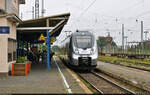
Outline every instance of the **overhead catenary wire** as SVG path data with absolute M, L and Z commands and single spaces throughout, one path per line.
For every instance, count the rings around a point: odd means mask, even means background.
M 122 13 L 126 11 L 128 12 L 130 10 L 137 7 L 137 6 L 142 5 L 143 1 L 144 0 L 142 0 L 138 2 L 133 4 L 133 5 L 130 6 L 124 9 L 119 11 L 118 13 Z
M 75 26 L 77 26 L 77 23 L 76 22 L 78 21 L 79 17 L 83 16 L 84 13 L 88 11 L 88 9 L 98 0 L 94 0 L 93 2 L 89 4 L 89 6 L 77 17 L 78 18 L 71 23 L 74 23 Z M 60 41 L 60 43 L 61 43 L 68 39 L 68 38 L 67 36 L 64 40 Z M 84 2 L 84 1 L 83 0 L 83 2 Z
M 88 10 L 97 0 L 94 0 L 83 12 L 79 15 L 77 19 L 79 19 L 79 17 L 83 16 L 85 12 L 86 13 Z
M 76 22 L 74 22 L 77 27 L 77 24 L 76 24 L 79 18 L 84 15 L 85 12 L 86 13 L 97 0 L 93 0 L 95 1 L 91 2 L 87 8 L 84 8 L 86 9 L 82 11 L 84 12 L 80 12 L 82 13 L 76 18 L 78 19 L 74 20 Z
M 79 22 L 79 18 L 85 14 L 83 13 L 86 13 L 91 6 L 97 1 L 95 0 L 82 12 L 79 16 L 78 16 L 76 20 L 73 21 L 75 21 L 74 25 L 78 26 L 77 22 Z M 106 17 L 110 19 L 115 19 L 116 22 L 116 18 L 119 22 L 119 18 L 118 18 L 114 16 L 112 17 L 113 16 L 103 15 Z M 139 4 L 141 3 L 141 1 L 139 2 L 133 5 L 136 5 L 132 7 L 134 7 Z M 129 8 L 131 8 L 130 6 Z M 93 12 L 92 11 L 92 13 L 93 13 Z
M 140 17 L 147 15 L 149 15 L 150 14 L 150 10 L 146 10 L 148 11 L 143 11 L 143 12 L 138 14 L 138 15 L 130 17 L 127 18 L 130 19 L 136 19 L 134 18 L 139 19 L 140 19 Z M 143 5 L 143 9 L 145 6 L 145 0 L 141 0 L 141 3 L 139 2 L 140 5 Z
M 82 17 L 91 7 L 96 2 L 96 0 L 94 0 L 93 2 L 91 2 L 87 8 L 85 8 L 85 10 L 83 10 L 83 12 L 81 12 L 81 14 L 79 16 L 78 15 L 76 20 L 74 20 L 78 26 L 78 22 L 79 20 L 78 20 L 80 17 Z M 109 20 L 109 23 L 106 25 L 108 27 L 108 25 L 111 25 L 112 22 L 116 22 L 116 20 L 115 20 L 117 18 L 118 19 L 118 22 L 117 22 L 119 25 L 120 23 L 122 23 L 122 22 L 120 22 L 121 21 L 121 18 L 118 17 L 116 17 L 115 16 L 113 17 L 113 16 L 106 16 L 106 15 L 104 15 L 105 16 L 105 19 L 115 19 L 112 21 Z M 127 9 L 134 8 L 134 10 L 138 8 L 135 8 L 136 7 L 138 6 L 141 5 L 141 2 L 144 0 L 137 2 L 131 6 L 130 6 L 126 8 L 123 11 L 126 11 Z M 123 18 L 125 22 L 126 21 L 127 22 L 127 21 L 130 21 L 131 19 L 130 17 L 127 17 L 127 18 Z M 136 18 L 132 18 L 133 20 L 136 20 Z M 96 25 L 96 23 L 93 26 L 95 26 Z M 120 23 L 118 23 L 119 21 Z M 73 23 L 75 25 L 75 23 Z M 110 28 L 109 30 L 111 30 Z M 145 14 L 147 14 L 145 13 Z M 133 10 L 133 9 L 132 10 Z M 120 30 L 120 29 L 119 30 Z

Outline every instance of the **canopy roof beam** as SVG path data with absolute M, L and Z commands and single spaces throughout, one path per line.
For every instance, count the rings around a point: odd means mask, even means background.
M 64 18 L 63 20 L 60 21 L 56 26 L 52 27 L 26 27 L 18 28 L 16 29 L 22 31 L 29 30 L 53 30 L 57 28 L 65 22 Z
M 55 29 L 61 25 L 66 21 L 64 20 L 60 21 L 54 28 Z
M 21 27 L 23 28 L 18 28 L 16 29 L 21 31 L 28 30 L 48 30 L 46 29 L 50 30 L 53 30 L 55 28 L 53 27 Z
M 64 17 L 59 17 L 55 18 L 49 18 L 49 20 L 68 20 L 68 18 Z

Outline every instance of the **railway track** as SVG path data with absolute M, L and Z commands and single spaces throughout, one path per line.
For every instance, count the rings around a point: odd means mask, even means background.
M 139 70 L 144 71 L 150 72 L 150 70 L 145 69 L 133 66 L 128 66 L 120 64 L 108 63 L 110 64 L 122 66 L 130 68 Z
M 65 61 L 61 58 L 59 58 L 63 61 L 64 65 L 68 67 L 68 68 L 73 70 L 73 72 L 75 72 L 77 74 L 93 88 L 98 92 L 102 94 L 114 94 L 112 93 L 117 94 L 131 94 L 142 93 L 146 93 L 148 92 L 140 88 L 138 88 L 134 86 L 129 84 L 129 85 L 125 83 L 120 80 L 117 79 L 117 80 L 114 78 L 102 72 L 97 69 L 94 70 L 96 71 L 88 72 L 80 72 L 80 70 L 75 69 L 71 68 L 67 63 L 66 65 L 66 61 Z M 132 89 L 132 91 L 130 90 L 128 89 Z M 103 82 L 104 81 L 106 82 Z M 110 85 L 107 85 L 108 84 Z
M 109 54 L 111 56 L 121 57 L 124 58 L 124 57 L 133 58 L 139 59 L 150 58 L 150 54 L 134 54 L 120 53 L 99 53 L 99 55 L 101 55 L 106 56 L 104 55 Z
M 135 94 L 135 92 L 131 91 L 130 90 L 123 87 L 104 77 L 101 75 L 93 71 L 89 73 L 78 73 L 79 76 L 88 83 L 96 90 L 100 93 L 103 94 Z

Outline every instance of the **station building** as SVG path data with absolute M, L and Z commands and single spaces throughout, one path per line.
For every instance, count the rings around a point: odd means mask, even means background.
M 51 40 L 52 38 L 56 39 L 57 36 L 59 36 L 65 24 L 67 23 L 70 16 L 70 13 L 67 13 L 50 16 L 34 19 L 23 21 L 19 18 L 19 5 L 21 4 L 25 4 L 25 0 L 1 0 L 0 5 L 0 76 L 8 76 L 8 73 L 11 69 L 11 63 L 13 63 L 15 62 L 17 57 L 20 56 L 24 56 L 24 44 L 28 45 L 29 44 L 38 44 L 38 39 L 42 33 L 46 38 L 47 48 L 47 69 L 51 68 L 50 67 L 50 59 L 49 61 L 50 55 L 50 50 Z M 23 49 L 23 53 L 22 51 Z
M 19 16 L 19 5 L 21 4 L 25 4 L 25 0 L 0 0 L 0 75 L 8 75 L 9 68 L 9 64 L 14 61 L 16 60 L 16 50 L 17 46 L 15 45 L 17 45 L 16 34 L 16 26 L 20 21 L 21 23 L 21 19 L 17 16 Z

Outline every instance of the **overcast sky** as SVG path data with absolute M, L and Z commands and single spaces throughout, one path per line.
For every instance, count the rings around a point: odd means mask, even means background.
M 65 26 L 63 30 L 63 31 L 68 30 L 74 31 L 77 29 L 82 30 L 86 29 L 93 31 L 96 37 L 99 36 L 107 36 L 108 32 L 110 32 L 111 36 L 113 37 L 115 42 L 119 45 L 121 45 L 121 24 L 125 24 L 125 36 L 128 36 L 128 41 L 140 41 L 140 21 L 144 20 L 144 31 L 150 29 L 150 8 L 149 3 L 150 5 L 150 0 L 44 0 L 45 9 L 46 11 L 45 16 L 47 16 L 64 13 L 70 12 L 71 14 L 69 21 Z M 34 1 L 36 0 L 26 0 L 26 4 L 20 6 L 20 11 L 23 15 L 23 20 L 31 19 L 32 17 L 32 6 L 34 6 Z M 62 32 L 60 36 L 56 39 L 60 40 L 56 42 L 60 42 L 66 37 L 65 33 Z M 43 0 L 39 0 L 40 1 L 40 5 L 41 7 L 41 1 Z M 150 37 L 150 33 L 149 32 L 148 37 Z M 40 12 L 41 12 L 41 8 L 40 7 Z M 145 39 L 145 34 L 144 37 Z

